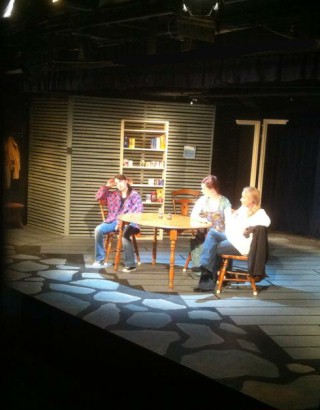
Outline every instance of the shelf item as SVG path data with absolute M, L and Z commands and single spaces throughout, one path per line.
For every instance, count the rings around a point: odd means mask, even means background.
M 123 119 L 121 122 L 121 133 L 120 168 L 120 172 L 131 178 L 133 182 L 132 186 L 140 193 L 143 201 L 145 212 L 156 212 L 159 208 L 164 212 L 165 197 L 166 189 L 166 176 L 167 156 L 169 121 L 153 121 L 130 119 Z M 152 232 L 145 227 L 142 229 L 148 232 L 142 232 L 143 237 L 152 236 Z M 162 238 L 162 231 L 159 236 Z

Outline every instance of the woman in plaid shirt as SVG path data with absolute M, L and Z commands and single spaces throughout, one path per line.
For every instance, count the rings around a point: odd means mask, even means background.
M 104 235 L 118 230 L 119 220 L 117 219 L 119 215 L 127 213 L 139 213 L 143 212 L 143 206 L 140 194 L 132 188 L 126 176 L 121 173 L 108 180 L 107 184 L 100 187 L 96 194 L 96 201 L 102 201 L 108 207 L 107 219 L 95 228 L 95 263 L 91 266 L 99 268 L 105 266 L 104 261 L 105 257 L 104 240 Z M 125 264 L 124 272 L 130 272 L 136 270 L 136 266 L 133 246 L 131 240 L 131 235 L 137 233 L 141 230 L 137 224 L 129 223 L 125 228 L 122 241 Z M 116 190 L 109 189 L 116 186 Z

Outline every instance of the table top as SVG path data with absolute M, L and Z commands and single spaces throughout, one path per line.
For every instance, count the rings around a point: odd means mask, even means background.
M 137 223 L 138 225 L 159 228 L 167 230 L 175 229 L 176 230 L 186 230 L 191 229 L 210 228 L 213 224 L 209 222 L 200 222 L 196 220 L 191 219 L 189 216 L 185 216 L 177 214 L 172 214 L 171 219 L 167 219 L 167 214 L 164 214 L 163 218 L 159 217 L 158 213 L 129 213 L 127 214 L 119 215 L 119 219 L 125 222 L 133 223 Z

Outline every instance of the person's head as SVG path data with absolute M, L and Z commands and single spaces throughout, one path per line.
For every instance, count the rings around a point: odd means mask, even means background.
M 126 176 L 122 174 L 119 174 L 115 176 L 114 177 L 115 184 L 118 190 L 122 193 L 126 193 L 130 194 L 131 190 L 132 192 L 132 188 L 130 185 L 129 181 Z
M 208 176 L 204 178 L 201 182 L 201 188 L 203 195 L 208 196 L 212 195 L 213 194 L 218 194 L 220 193 L 219 186 L 219 182 L 217 177 L 213 175 L 208 175 Z
M 260 192 L 257 188 L 253 187 L 245 187 L 242 192 L 241 198 L 240 201 L 242 205 L 243 206 L 247 207 L 251 214 L 254 214 L 259 209 L 260 209 L 261 196 Z

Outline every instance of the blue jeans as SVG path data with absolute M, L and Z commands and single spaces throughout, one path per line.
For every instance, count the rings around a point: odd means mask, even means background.
M 117 225 L 116 221 L 108 223 L 103 222 L 95 228 L 95 260 L 102 262 L 105 258 L 104 240 L 104 236 L 109 233 L 114 232 Z M 136 266 L 133 246 L 131 240 L 131 235 L 139 232 L 139 229 L 130 224 L 125 227 L 122 240 L 123 253 L 125 264 L 125 266 L 132 267 Z
M 218 256 L 223 254 L 227 254 L 240 255 L 240 253 L 227 239 L 225 233 L 216 231 L 215 229 L 211 228 L 208 232 L 205 239 L 202 252 L 200 256 L 200 265 L 212 273 L 215 273 L 217 270 L 217 264 Z

